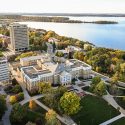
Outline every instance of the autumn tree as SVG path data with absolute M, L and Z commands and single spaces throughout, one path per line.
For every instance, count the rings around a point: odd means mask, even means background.
M 120 73 L 116 72 L 111 79 L 111 85 L 116 85 L 118 82 L 119 74 Z
M 47 112 L 45 117 L 46 121 L 46 124 L 49 125 L 61 125 L 61 123 L 57 120 L 56 116 L 57 118 L 57 116 L 56 112 L 52 109 L 49 109 L 51 110 L 47 110 L 49 111 Z
M 121 71 L 123 73 L 125 73 L 125 63 L 124 63 L 120 65 Z
M 35 110 L 36 108 L 36 104 L 34 100 L 30 100 L 29 105 L 29 107 L 31 110 Z
M 48 91 L 52 88 L 50 83 L 45 82 L 41 82 L 37 84 L 39 85 L 38 86 L 39 90 L 38 89 L 39 93 L 47 93 L 47 91 Z
M 101 80 L 102 79 L 98 76 L 97 76 L 93 78 L 92 79 L 92 84 L 98 84 Z
M 92 78 L 92 83 L 90 89 L 92 92 L 94 90 L 96 85 L 101 81 L 101 78 L 99 76 L 95 76 L 97 77 Z
M 63 52 L 57 51 L 55 55 L 55 56 L 62 57 L 64 56 Z
M 116 85 L 118 82 L 119 77 L 119 73 L 117 71 L 113 76 L 112 78 L 111 76 L 111 83 L 110 81 L 111 85 L 110 83 L 111 87 L 110 90 L 112 94 L 115 94 L 117 91 L 117 86 Z
M 10 96 L 10 100 L 9 98 L 11 104 L 13 104 L 17 102 L 17 100 L 16 96 Z
M 104 82 L 102 81 L 98 83 L 95 87 L 94 91 L 97 95 L 101 96 L 106 94 L 106 86 Z
M 78 112 L 80 108 L 80 98 L 76 93 L 72 92 L 68 92 L 64 93 L 65 94 L 61 97 L 60 101 L 60 104 L 66 114 L 70 115 L 74 114 Z
M 74 58 L 79 60 L 84 61 L 84 56 L 85 56 L 83 52 L 77 52 L 79 51 L 75 52 L 73 56 L 74 56 Z

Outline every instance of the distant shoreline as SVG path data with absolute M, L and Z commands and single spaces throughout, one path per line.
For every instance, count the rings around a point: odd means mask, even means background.
M 55 16 L 56 17 L 52 16 L 36 16 L 38 15 L 34 16 L 36 15 L 32 16 L 31 15 L 27 16 L 15 15 L 2 15 L 1 17 L 0 15 L 0 20 L 2 21 L 6 20 L 16 22 L 26 22 L 24 21 L 28 22 L 26 21 L 41 22 L 47 22 L 62 23 L 86 23 L 101 24 L 118 24 L 118 22 L 112 21 L 104 21 L 106 20 L 102 21 L 104 20 L 94 21 L 86 21 L 76 20 L 72 20 L 68 17 L 61 17 L 57 16 L 59 17 Z
M 9 13 L 11 12 L 6 13 L 2 12 L 4 13 L 0 13 L 0 15 L 21 15 L 19 16 L 23 15 L 21 16 L 26 15 L 34 15 L 41 16 L 39 15 L 44 16 L 70 16 L 83 17 L 81 16 L 85 17 L 84 16 L 99 17 L 125 17 L 125 14 L 121 13 Z
M 118 22 L 114 21 L 103 21 L 99 20 L 101 21 L 85 21 L 82 23 L 86 23 L 99 24 L 118 24 Z

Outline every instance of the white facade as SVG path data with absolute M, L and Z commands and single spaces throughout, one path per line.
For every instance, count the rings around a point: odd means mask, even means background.
M 79 47 L 73 46 L 69 45 L 71 46 L 66 47 L 72 51 L 81 51 L 83 50 Z
M 25 84 L 26 84 L 26 88 L 29 90 L 31 90 L 38 87 L 38 83 L 41 82 L 45 82 L 49 83 L 56 84 L 58 83 L 62 85 L 66 85 L 71 84 L 73 79 L 75 78 L 76 79 L 81 78 L 79 77 L 86 79 L 91 77 L 91 69 L 92 67 L 85 63 L 81 61 L 74 59 L 68 60 L 64 62 L 59 64 L 60 63 L 51 62 L 51 60 L 46 58 L 41 58 L 41 60 L 36 56 L 35 58 L 33 57 L 20 59 L 23 60 L 25 62 L 26 60 L 26 62 L 30 60 L 34 59 L 38 58 L 36 59 L 40 60 L 36 62 L 39 64 L 31 65 L 23 65 L 22 69 L 21 67 L 21 72 L 22 78 Z
M 14 51 L 14 52 L 18 52 L 26 50 L 28 50 L 29 46 L 29 40 L 28 33 L 28 29 L 27 25 L 16 24 L 15 22 L 15 24 L 11 24 L 10 27 L 10 34 L 11 42 L 10 49 Z
M 3 58 L 0 58 L 0 82 L 8 82 L 9 80 L 9 70 L 8 66 L 7 59 Z
M 63 71 L 60 75 L 60 83 L 63 85 L 71 84 L 72 78 L 71 74 L 65 71 Z

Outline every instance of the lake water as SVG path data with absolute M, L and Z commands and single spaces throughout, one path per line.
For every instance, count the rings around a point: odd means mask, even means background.
M 19 22 L 22 24 L 27 24 L 29 27 L 43 29 L 48 30 L 52 30 L 59 34 L 60 35 L 62 35 L 76 38 L 81 40 L 88 41 L 98 46 L 103 47 L 118 49 L 125 50 L 125 17 L 70 17 L 70 19 L 86 21 L 95 21 L 99 20 L 114 21 L 118 21 L 118 24 L 93 24 L 75 23 L 76 24 L 68 23 L 55 23 L 49 22 L 51 23 L 45 22 Z

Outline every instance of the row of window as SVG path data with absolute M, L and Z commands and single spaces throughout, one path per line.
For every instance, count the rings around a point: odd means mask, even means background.
M 21 48 L 19 49 L 15 49 L 15 51 L 27 50 L 29 49 L 27 48 Z

